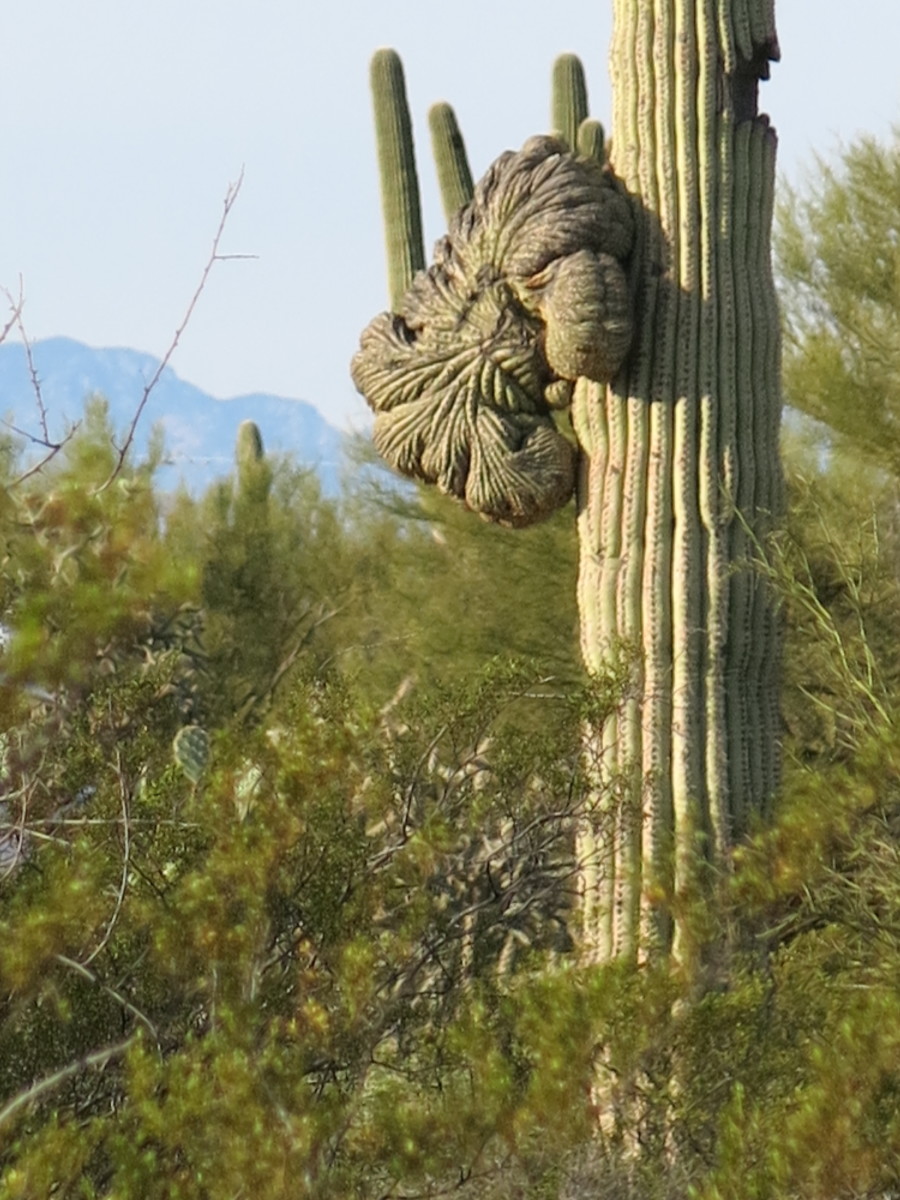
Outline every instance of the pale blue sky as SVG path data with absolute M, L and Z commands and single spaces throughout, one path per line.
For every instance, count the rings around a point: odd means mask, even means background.
M 416 123 L 429 244 L 442 232 L 424 125 L 428 105 L 440 98 L 454 103 L 466 136 L 473 168 L 478 175 L 500 151 L 547 127 L 549 69 L 556 53 L 575 49 L 586 63 L 594 115 L 609 117 L 607 58 L 612 0 L 456 0 L 452 5 L 406 0 L 30 0 L 5 7 L 0 81 L 3 157 L 0 197 L 0 283 L 15 290 L 20 273 L 27 293 L 26 324 L 32 338 L 64 334 L 97 346 L 125 345 L 162 355 L 200 275 L 229 181 L 245 168 L 245 181 L 221 249 L 260 257 L 219 264 L 172 364 L 181 376 L 221 397 L 264 390 L 309 400 L 340 426 L 363 423 L 365 410 L 346 368 L 360 329 L 386 302 L 367 75 L 368 57 L 377 46 L 394 45 L 403 56 Z M 780 134 L 780 170 L 794 181 L 816 151 L 827 155 L 862 131 L 885 135 L 900 118 L 900 2 L 892 0 L 777 0 L 782 57 L 760 97 Z

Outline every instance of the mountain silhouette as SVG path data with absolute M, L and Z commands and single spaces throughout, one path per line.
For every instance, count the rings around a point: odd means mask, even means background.
M 171 367 L 166 367 L 153 389 L 136 431 L 135 454 L 145 455 L 153 426 L 162 426 L 166 458 L 155 479 L 162 490 L 172 490 L 182 481 L 194 495 L 204 490 L 213 481 L 233 469 L 235 438 L 241 421 L 251 419 L 259 426 L 266 451 L 289 454 L 297 464 L 316 469 L 325 495 L 339 492 L 345 437 L 309 403 L 262 392 L 222 400 L 179 378 Z M 123 438 L 146 388 L 158 368 L 160 359 L 129 348 L 92 348 L 69 338 L 55 337 L 33 342 L 32 353 L 51 440 L 60 440 L 83 413 L 85 400 L 97 394 L 107 400 L 112 426 Z M 20 343 L 0 343 L 0 416 L 17 429 L 39 436 L 39 413 L 24 346 Z

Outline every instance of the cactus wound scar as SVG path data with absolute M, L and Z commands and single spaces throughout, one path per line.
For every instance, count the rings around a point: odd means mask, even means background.
M 400 473 L 434 484 L 489 520 L 522 527 L 540 520 L 568 501 L 574 488 L 575 450 L 555 426 L 551 410 L 569 403 L 572 383 L 581 376 L 603 383 L 615 376 L 631 341 L 630 306 L 623 264 L 631 248 L 634 228 L 630 203 L 609 169 L 573 154 L 557 138 L 535 137 L 519 151 L 501 154 L 476 187 L 472 201 L 453 218 L 448 233 L 436 246 L 433 266 L 416 274 L 395 312 L 379 314 L 364 331 L 352 367 L 353 380 L 376 414 L 373 440 L 382 456 Z

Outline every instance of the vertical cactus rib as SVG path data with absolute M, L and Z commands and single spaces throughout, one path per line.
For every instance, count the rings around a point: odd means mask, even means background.
M 768 246 L 774 173 L 774 137 L 751 103 L 768 55 L 777 51 L 770 0 L 614 0 L 612 157 L 614 168 L 641 206 L 630 274 L 638 327 L 631 355 L 602 397 L 604 418 L 583 410 L 592 398 L 588 388 L 576 387 L 573 417 L 585 459 L 579 478 L 579 529 L 583 542 L 579 588 L 586 664 L 596 671 L 619 642 L 639 645 L 641 662 L 616 722 L 597 733 L 602 787 L 633 792 L 621 798 L 607 863 L 615 878 L 602 883 L 586 918 L 588 940 L 599 957 L 668 950 L 685 957 L 692 953 L 682 933 L 654 910 L 654 894 L 693 893 L 706 885 L 706 863 L 722 868 L 753 813 L 765 806 L 777 779 L 777 624 L 772 598 L 749 560 L 780 509 L 778 323 Z M 636 841 L 627 814 L 642 825 Z M 641 931 L 635 936 L 635 904 Z
M 589 672 L 598 675 L 611 651 L 605 640 L 605 628 L 599 585 L 603 491 L 610 455 L 610 438 L 602 386 L 581 377 L 575 385 L 572 408 L 573 425 L 581 450 L 578 472 L 577 501 L 578 507 L 577 524 L 580 552 L 580 566 L 577 584 L 582 656 Z M 578 832 L 577 856 L 581 872 L 581 916 L 583 950 L 587 959 L 607 955 L 611 942 L 612 905 L 610 888 L 613 875 L 612 840 L 609 836 L 608 791 L 603 785 L 609 774 L 609 765 L 603 761 L 604 745 L 602 734 L 589 728 L 586 732 L 587 770 L 593 786 L 594 805 L 590 805 Z
M 726 481 L 723 464 L 727 460 L 729 432 L 734 405 L 733 382 L 726 379 L 721 387 L 718 366 L 720 332 L 723 322 L 716 289 L 716 255 L 720 213 L 725 202 L 719 192 L 719 164 L 720 148 L 717 124 L 716 44 L 717 25 L 713 0 L 703 0 L 698 13 L 699 44 L 697 89 L 699 224 L 699 294 L 701 303 L 699 404 L 700 414 L 698 480 L 701 524 L 707 547 L 705 582 L 707 612 L 705 634 L 703 685 L 707 710 L 705 769 L 708 790 L 710 854 L 717 862 L 731 847 L 731 827 L 725 669 L 726 661 L 729 574 Z
M 737 564 L 746 563 L 752 550 L 743 514 L 751 512 L 755 501 L 756 473 L 753 412 L 753 372 L 754 342 L 752 292 L 754 283 L 748 272 L 751 186 L 750 127 L 745 121 L 731 129 L 731 160 L 733 164 L 735 187 L 734 225 L 732 230 L 735 312 L 735 365 L 737 402 L 735 506 L 738 516 L 731 528 L 731 561 Z M 735 711 L 729 716 L 740 729 L 747 730 L 754 720 L 755 707 L 750 684 L 750 659 L 752 654 L 753 616 L 756 600 L 756 579 L 748 569 L 739 569 L 732 578 L 728 656 L 733 676 Z M 731 736 L 741 739 L 731 752 L 732 769 L 742 768 L 739 778 L 742 797 L 751 795 L 758 769 L 758 750 L 747 736 L 734 728 Z M 746 811 L 743 800 L 738 800 L 735 805 Z
M 674 888 L 678 893 L 694 889 L 707 798 L 702 763 L 705 744 L 706 697 L 701 692 L 703 610 L 703 549 L 698 505 L 699 363 L 700 306 L 697 234 L 700 226 L 697 205 L 698 167 L 696 88 L 697 34 L 692 0 L 681 0 L 673 9 L 675 32 L 673 63 L 676 130 L 674 149 L 678 215 L 676 227 L 664 230 L 673 243 L 673 262 L 677 283 L 679 348 L 674 381 L 673 482 L 673 559 L 672 592 L 673 647 L 672 695 L 673 711 L 672 761 L 674 828 Z
M 447 102 L 437 102 L 430 108 L 428 116 L 432 147 L 444 212 L 448 224 L 454 215 L 472 199 L 474 187 L 463 137 L 453 108 Z
M 749 314 L 753 337 L 749 359 L 750 391 L 753 396 L 762 396 L 765 385 L 764 349 L 766 305 L 760 291 L 761 210 L 763 181 L 761 175 L 761 127 L 745 123 L 740 127 L 748 130 L 746 150 L 748 183 L 747 222 L 747 265 L 749 281 Z M 750 718 L 755 724 L 755 737 L 749 746 L 750 794 L 757 794 L 764 785 L 767 759 L 774 748 L 762 746 L 763 719 L 761 681 L 764 659 L 770 655 L 772 649 L 764 642 L 769 620 L 764 606 L 755 601 L 751 607 L 746 686 L 751 698 Z M 759 512 L 765 525 L 767 440 L 761 430 L 764 414 L 761 405 L 752 405 L 749 412 L 748 452 L 753 462 L 751 511 Z M 764 582 L 758 575 L 751 575 L 750 584 L 756 601 Z M 756 527 L 753 532 L 757 538 L 762 527 Z M 749 547 L 748 552 L 755 553 L 755 547 Z
M 730 7 L 734 47 L 739 58 L 749 61 L 753 56 L 752 24 L 750 8 L 760 6 L 752 0 L 719 0 L 719 4 Z
M 551 93 L 552 97 L 551 128 L 573 151 L 578 145 L 578 134 L 581 124 L 588 116 L 588 98 L 583 66 L 578 56 L 569 53 L 558 56 L 553 65 Z
M 774 217 L 777 140 L 773 130 L 766 125 L 760 132 L 761 148 L 760 176 L 763 181 L 762 239 L 760 246 L 760 290 L 766 307 L 762 319 L 766 335 L 762 351 L 765 366 L 764 397 L 768 403 L 759 411 L 763 434 L 760 449 L 767 464 L 775 464 L 765 471 L 766 490 L 761 499 L 766 515 L 766 527 L 762 535 L 774 531 L 785 505 L 784 476 L 778 467 L 780 451 L 779 434 L 781 422 L 780 366 L 781 360 L 781 325 L 772 266 L 771 237 Z M 770 751 L 764 761 L 765 771 L 762 781 L 763 812 L 767 817 L 778 786 L 781 766 L 780 755 L 781 713 L 779 703 L 779 669 L 782 634 L 780 615 L 776 605 L 764 604 L 766 617 L 764 641 L 770 653 L 763 659 L 760 686 L 760 701 L 763 717 L 760 741 Z M 764 3 L 768 21 L 768 35 L 775 46 L 773 0 Z
M 628 431 L 625 404 L 607 404 L 600 389 L 581 380 L 573 398 L 573 424 L 582 449 L 582 466 L 579 496 L 580 569 L 578 594 L 582 620 L 582 646 L 586 668 L 596 674 L 625 644 L 619 613 L 620 580 L 625 522 L 625 470 L 628 460 Z M 579 861 L 597 859 L 597 893 L 589 896 L 583 922 L 584 954 L 600 962 L 618 953 L 634 910 L 625 892 L 638 896 L 641 884 L 627 834 L 628 808 L 640 804 L 634 788 L 633 767 L 624 752 L 626 742 L 634 742 L 634 708 L 632 703 L 588 737 L 597 777 L 597 804 L 584 821 L 577 850 Z M 562 67 L 554 65 L 552 122 L 557 126 L 566 122 L 561 110 L 567 79 Z M 640 354 L 647 332 L 641 328 L 639 345 L 632 348 L 632 356 Z M 630 765 L 632 774 L 631 789 L 624 786 Z
M 766 399 L 777 392 L 777 372 L 779 333 L 771 268 L 770 234 L 774 195 L 774 158 L 771 132 L 765 122 L 761 121 L 751 127 L 751 159 L 753 218 L 750 225 L 749 250 L 753 276 L 754 327 L 758 332 L 754 356 L 754 394 Z M 780 640 L 777 615 L 773 606 L 759 603 L 755 607 L 753 637 L 752 677 L 757 696 L 759 729 L 756 741 L 758 766 L 753 792 L 771 798 L 777 780 L 779 716 L 777 702 L 777 681 L 771 672 L 778 656 L 774 651 Z M 769 466 L 778 459 L 777 416 L 769 405 L 759 404 L 754 407 L 754 452 L 757 465 L 755 502 L 760 522 L 755 536 L 762 541 L 771 529 L 773 516 L 781 507 L 781 476 Z M 760 592 L 766 586 L 758 574 L 753 581 Z
M 384 48 L 375 52 L 371 62 L 370 74 L 388 264 L 389 295 L 392 309 L 398 309 L 415 273 L 426 267 L 419 192 L 413 137 L 402 64 L 395 50 Z
M 718 589 L 716 619 L 722 621 L 724 642 L 716 641 L 724 661 L 723 669 L 725 745 L 729 784 L 739 806 L 749 787 L 748 743 L 744 733 L 750 716 L 738 660 L 746 635 L 736 639 L 733 631 L 744 628 L 740 599 L 746 596 L 748 584 L 745 571 L 739 573 L 734 566 L 741 556 L 742 525 L 735 517 L 741 474 L 738 449 L 739 413 L 744 411 L 739 385 L 737 291 L 746 280 L 746 273 L 734 268 L 741 260 L 738 244 L 739 232 L 746 227 L 746 212 L 740 201 L 746 190 L 746 180 L 734 165 L 741 153 L 735 142 L 732 119 L 726 114 L 720 124 L 717 149 L 718 219 L 716 230 L 714 288 L 719 321 L 717 369 L 714 385 L 719 401 L 719 440 L 722 475 L 719 536 L 728 574 L 728 589 Z M 741 825 L 741 815 L 735 812 L 736 824 Z
M 642 339 L 643 358 L 634 366 L 635 394 L 650 397 L 649 459 L 646 546 L 643 568 L 645 685 L 642 760 L 645 799 L 644 858 L 645 887 L 671 893 L 673 806 L 671 761 L 672 749 L 672 596 L 673 464 L 674 408 L 671 397 L 660 392 L 654 363 L 661 363 L 662 378 L 675 378 L 678 311 L 673 289 L 662 286 L 660 272 L 644 275 L 643 306 L 649 315 L 646 341 Z M 649 222 L 652 261 L 671 271 L 671 248 L 662 235 L 662 227 L 678 225 L 678 198 L 673 171 L 675 127 L 669 55 L 674 33 L 668 8 L 654 12 L 655 30 L 652 48 L 651 68 L 655 95 L 653 107 L 653 149 L 643 183 L 648 190 L 656 217 Z M 654 911 L 644 908 L 644 943 L 648 950 L 667 947 L 669 931 Z

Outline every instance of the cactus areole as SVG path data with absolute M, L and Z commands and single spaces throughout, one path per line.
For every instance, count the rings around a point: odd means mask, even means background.
M 753 561 L 781 510 L 779 328 L 770 253 L 776 139 L 766 117 L 757 114 L 757 85 L 778 53 L 772 0 L 614 0 L 612 172 L 591 161 L 603 142 L 602 128 L 590 119 L 578 60 L 566 54 L 555 67 L 553 121 L 562 138 L 536 138 L 496 161 L 452 224 L 427 272 L 408 267 L 421 258 L 421 227 L 404 214 L 411 186 L 390 188 L 390 173 L 415 176 L 409 121 L 385 118 L 385 79 L 406 111 L 399 60 L 388 50 L 375 55 L 373 76 L 388 243 L 406 245 L 393 276 L 393 310 L 370 323 L 352 367 L 354 380 L 376 412 L 375 441 L 389 462 L 408 475 L 431 481 L 489 519 L 520 526 L 547 516 L 575 490 L 580 551 L 579 601 L 583 655 L 588 672 L 600 674 L 624 652 L 633 663 L 633 681 L 615 717 L 587 734 L 596 788 L 579 835 L 584 953 L 599 960 L 654 952 L 690 954 L 685 932 L 670 914 L 727 868 L 730 850 L 773 795 L 778 775 L 778 625 L 773 599 Z M 569 406 L 577 448 L 558 432 L 551 411 Z

